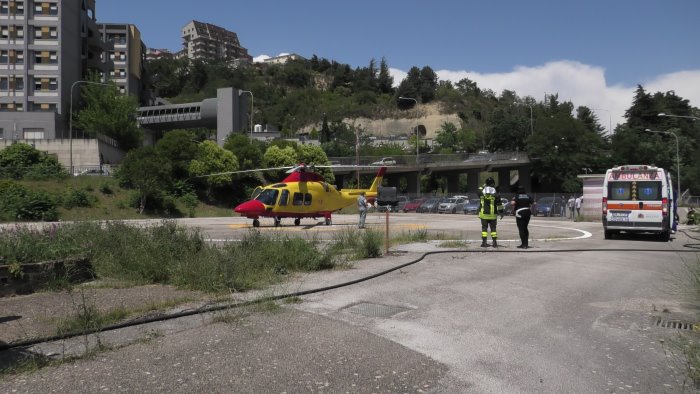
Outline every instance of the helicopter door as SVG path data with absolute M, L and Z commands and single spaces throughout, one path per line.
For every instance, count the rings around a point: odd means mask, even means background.
M 289 198 L 289 191 L 285 189 L 286 190 L 282 190 L 280 198 L 278 202 L 278 205 L 281 206 L 287 206 Z

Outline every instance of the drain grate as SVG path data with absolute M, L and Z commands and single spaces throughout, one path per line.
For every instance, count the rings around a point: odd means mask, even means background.
M 360 314 L 369 317 L 389 317 L 402 312 L 406 311 L 411 309 L 405 307 L 385 305 L 380 304 L 368 303 L 363 302 L 349 306 L 344 309 L 351 313 Z
M 656 318 L 656 323 L 655 323 L 657 327 L 667 328 L 680 330 L 695 331 L 700 330 L 700 326 L 692 323 L 678 320 L 667 320 L 660 318 Z

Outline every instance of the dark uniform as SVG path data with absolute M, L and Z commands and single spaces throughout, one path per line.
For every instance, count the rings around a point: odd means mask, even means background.
M 529 236 L 528 226 L 531 216 L 531 208 L 533 201 L 532 197 L 526 193 L 522 187 L 518 187 L 518 193 L 513 198 L 513 213 L 516 217 L 516 222 L 519 232 L 521 243 L 518 247 L 519 248 L 527 249 Z
M 497 216 L 499 215 L 503 217 L 504 208 L 500 197 L 497 193 L 495 187 L 495 182 L 492 178 L 488 178 L 480 196 L 479 217 L 481 220 L 482 230 L 481 234 L 482 238 L 482 242 L 481 247 L 488 247 L 487 239 L 489 227 L 492 240 L 493 240 L 493 247 L 497 247 L 497 233 L 496 229 L 497 225 Z

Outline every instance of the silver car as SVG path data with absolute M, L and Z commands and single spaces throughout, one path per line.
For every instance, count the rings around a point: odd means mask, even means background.
M 438 213 L 451 213 L 453 214 L 464 209 L 464 205 L 469 201 L 465 199 L 458 197 L 452 197 L 440 203 L 438 207 Z

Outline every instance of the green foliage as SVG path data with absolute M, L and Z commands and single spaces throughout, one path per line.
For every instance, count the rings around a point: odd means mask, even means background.
M 290 146 L 283 148 L 281 148 L 276 145 L 271 145 L 265 152 L 263 156 L 263 165 L 268 168 L 291 166 L 295 166 L 298 162 L 296 150 Z M 272 171 L 267 174 L 269 179 L 278 180 L 284 176 L 284 170 Z
M 135 189 L 138 192 L 139 204 L 138 203 L 139 213 L 143 213 L 146 208 L 149 199 L 155 199 L 166 192 L 172 183 L 170 163 L 162 157 L 158 155 L 153 147 L 143 147 L 129 152 L 122 163 L 115 175 L 122 183 Z
M 197 154 L 194 160 L 190 161 L 188 169 L 190 177 L 202 177 L 203 181 L 208 187 L 212 187 L 226 185 L 232 182 L 233 175 L 225 172 L 237 171 L 239 167 L 237 158 L 233 153 L 220 147 L 214 141 L 205 141 L 199 144 Z
M 329 164 L 326 154 L 321 147 L 313 145 L 299 145 L 297 156 L 299 162 L 310 164 L 325 165 Z M 317 168 L 315 171 L 322 175 L 327 182 L 332 183 L 336 180 L 333 173 L 330 168 Z
M 190 289 L 208 291 L 242 291 L 277 282 L 290 272 L 326 269 L 333 267 L 331 255 L 320 251 L 317 241 L 294 238 L 264 235 L 252 230 L 242 241 L 217 246 L 206 243 L 201 234 L 168 221 L 148 227 L 131 226 L 121 222 L 107 222 L 103 227 L 98 223 L 79 222 L 37 230 L 21 228 L 0 228 L 0 255 L 22 264 L 81 255 L 90 260 L 97 276 L 135 284 L 159 283 L 176 285 Z
M 90 207 L 94 205 L 95 199 L 89 193 L 84 190 L 72 189 L 68 189 L 64 194 L 62 200 L 62 204 L 65 208 L 70 209 L 76 207 Z
M 173 179 L 185 179 L 189 176 L 188 169 L 190 161 L 194 159 L 198 152 L 197 144 L 194 133 L 188 130 L 173 130 L 166 133 L 157 143 L 155 147 L 156 153 L 167 160 L 171 164 L 172 176 Z
M 0 178 L 21 179 L 36 179 L 34 180 L 64 178 L 68 175 L 55 157 L 36 149 L 29 144 L 21 143 L 15 143 L 0 151 Z
M 85 104 L 84 108 L 74 114 L 74 125 L 83 130 L 88 134 L 93 136 L 97 133 L 103 134 L 116 140 L 122 149 L 127 150 L 135 148 L 141 145 L 142 133 L 137 124 L 136 115 L 138 104 L 137 99 L 133 96 L 120 94 L 115 82 L 105 84 L 99 83 L 99 77 L 93 74 L 90 78 L 91 84 L 81 84 L 81 96 Z
M 45 192 L 28 190 L 18 183 L 14 181 L 4 180 L 0 180 L 0 220 L 7 221 L 30 221 L 34 220 L 47 221 L 54 221 L 58 219 L 57 205 L 54 198 Z
M 232 152 L 238 160 L 238 169 L 245 170 L 259 168 L 261 167 L 264 147 L 264 144 L 257 140 L 251 140 L 250 137 L 242 134 L 232 133 L 227 138 L 224 144 L 224 148 Z

